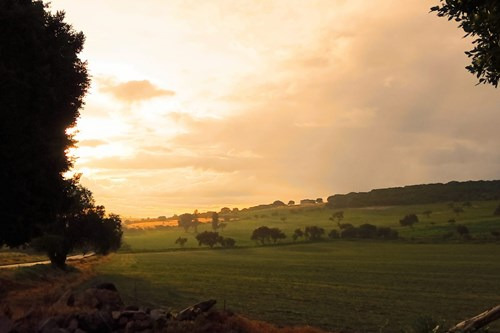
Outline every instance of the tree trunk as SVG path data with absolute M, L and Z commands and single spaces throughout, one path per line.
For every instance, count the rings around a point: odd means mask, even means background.
M 450 333 L 457 332 L 473 332 L 483 327 L 496 320 L 500 319 L 500 305 L 497 306 L 482 313 L 476 316 L 461 322 L 447 331 Z

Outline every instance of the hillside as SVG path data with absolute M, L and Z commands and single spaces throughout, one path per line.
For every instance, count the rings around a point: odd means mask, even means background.
M 472 201 L 495 200 L 500 199 L 500 180 L 493 180 L 491 181 L 472 181 L 460 182 L 454 181 L 444 184 L 443 183 L 414 185 L 400 187 L 377 189 L 372 190 L 368 192 L 353 192 L 346 194 L 336 194 L 327 198 L 327 205 L 332 208 L 348 208 L 378 206 L 428 204 L 442 202 L 463 202 Z

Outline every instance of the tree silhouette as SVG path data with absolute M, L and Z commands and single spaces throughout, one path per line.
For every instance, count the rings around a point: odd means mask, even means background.
M 78 58 L 84 43 L 84 34 L 74 31 L 71 26 L 64 22 L 64 12 L 51 14 L 47 5 L 40 1 L 26 1 L 4 0 L 0 2 L 0 46 L 0 161 L 0 184 L 0 245 L 19 246 L 42 234 L 44 228 L 55 221 L 63 208 L 66 184 L 62 174 L 72 167 L 72 160 L 66 156 L 67 149 L 74 145 L 73 136 L 66 131 L 75 125 L 85 95 L 89 86 L 89 81 L 85 62 Z
M 464 52 L 471 60 L 471 64 L 465 68 L 477 77 L 480 83 L 489 84 L 497 87 L 500 77 L 500 3 L 496 0 L 440 0 L 440 5 L 432 7 L 431 11 L 436 12 L 439 17 L 446 17 L 459 23 L 459 27 L 463 29 L 467 36 L 471 36 L 475 38 L 473 42 L 474 46 L 472 50 Z
M 79 249 L 92 250 L 99 254 L 105 255 L 112 251 L 116 251 L 121 246 L 122 234 L 121 220 L 118 215 L 112 214 L 106 215 L 104 206 L 96 205 L 91 192 L 78 183 L 80 178 L 76 177 L 66 181 L 65 194 L 65 200 L 61 210 L 53 222 L 45 227 L 43 235 L 34 239 L 31 243 L 32 247 L 47 254 L 53 265 L 60 268 L 64 268 L 68 254 L 75 250 Z

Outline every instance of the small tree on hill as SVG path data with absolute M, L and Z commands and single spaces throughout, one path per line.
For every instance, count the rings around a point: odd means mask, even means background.
M 220 237 L 218 233 L 216 232 L 208 231 L 204 231 L 195 236 L 198 241 L 199 245 L 199 246 L 204 245 L 206 245 L 212 248 L 220 241 Z
M 223 248 L 224 247 L 227 248 L 231 248 L 235 246 L 236 241 L 232 238 L 219 237 L 219 242 Z
M 292 237 L 295 242 L 298 238 L 300 238 L 304 236 L 304 231 L 303 233 L 302 229 L 298 228 L 294 231 L 294 235 L 293 233 Z
M 329 220 L 334 221 L 336 218 L 338 223 L 340 223 L 340 222 L 344 217 L 344 212 L 342 211 L 336 211 L 338 212 L 334 212 L 330 218 L 329 219 Z
M 175 242 L 175 244 L 179 244 L 181 247 L 185 247 L 184 246 L 188 239 L 187 238 L 179 237 L 178 237 Z
M 193 214 L 185 213 L 178 216 L 178 226 L 182 227 L 185 231 L 186 233 L 192 225 L 194 219 L 194 215 Z
M 270 240 L 270 228 L 266 226 L 262 226 L 254 230 L 251 236 L 251 240 L 259 241 L 262 245 L 263 245 Z
M 464 209 L 461 207 L 457 206 L 453 208 L 453 212 L 457 215 L 459 215 L 459 214 L 464 212 Z
M 212 223 L 211 223 L 213 231 L 217 231 L 217 230 L 219 227 L 219 214 L 216 212 L 215 211 L 212 215 Z
M 402 219 L 399 221 L 401 226 L 409 226 L 413 228 L 413 226 L 414 224 L 419 222 L 419 220 L 416 214 L 411 214 L 407 215 Z
M 291 206 L 295 205 L 295 201 L 294 200 L 290 200 L 288 203 L 289 206 Z
M 462 225 L 457 225 L 456 228 L 457 233 L 463 238 L 466 239 L 471 239 L 469 230 L 466 226 Z
M 331 239 L 335 239 L 339 238 L 339 233 L 336 229 L 332 229 L 328 234 L 328 237 Z
M 269 229 L 269 235 L 272 240 L 273 240 L 273 243 L 276 243 L 278 240 L 287 238 L 286 237 L 286 236 L 283 231 L 282 231 L 278 228 L 273 228 Z
M 316 226 L 306 226 L 304 234 L 306 239 L 313 241 L 316 241 L 321 239 L 322 235 L 324 235 L 325 231 L 323 228 Z

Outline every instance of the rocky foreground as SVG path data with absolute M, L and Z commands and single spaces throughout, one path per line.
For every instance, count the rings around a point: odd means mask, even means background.
M 178 332 L 264 332 L 297 333 L 301 332 L 318 333 L 323 332 L 317 329 L 307 327 L 301 328 L 279 328 L 269 324 L 250 320 L 227 311 L 214 311 L 215 300 L 204 301 L 177 312 L 169 311 L 162 308 L 153 309 L 135 306 L 125 306 L 119 293 L 114 285 L 110 283 L 102 283 L 84 291 L 76 293 L 67 290 L 50 308 L 57 309 L 57 313 L 49 316 L 41 308 L 33 308 L 21 317 L 14 320 L 9 313 L 9 309 L 4 309 L 4 313 L 0 315 L 0 332 L 30 333 L 34 332 L 47 333 L 124 332 L 129 333 Z

